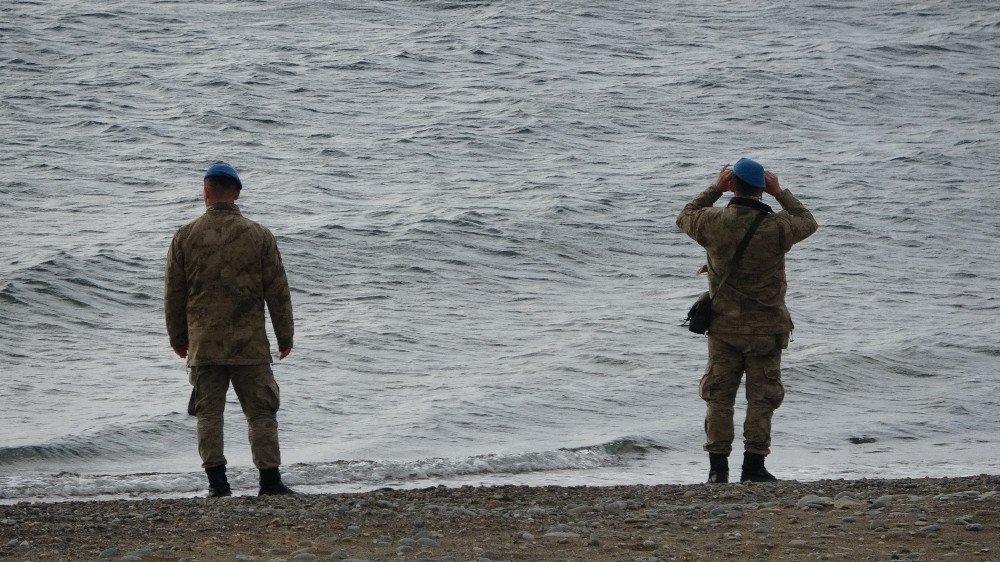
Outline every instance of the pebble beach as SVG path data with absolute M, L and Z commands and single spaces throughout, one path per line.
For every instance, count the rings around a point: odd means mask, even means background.
M 225 498 L 153 499 L 19 504 L 0 506 L 0 560 L 235 560 L 242 561 L 343 560 L 429 560 L 452 561 L 545 560 L 624 560 L 633 561 L 750 559 L 762 560 L 1000 560 L 1000 475 L 966 477 L 883 480 L 826 480 L 807 482 L 590 487 L 464 486 L 404 490 L 386 489 L 354 494 L 308 494 L 260 498 L 248 495 Z

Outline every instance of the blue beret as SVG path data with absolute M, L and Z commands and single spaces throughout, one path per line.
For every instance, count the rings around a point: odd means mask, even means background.
M 242 183 L 235 169 L 225 162 L 220 161 L 213 164 L 206 172 L 204 177 L 217 176 L 228 177 L 235 181 L 239 189 L 242 189 Z
M 739 159 L 734 165 L 732 170 L 735 175 L 744 182 L 756 188 L 763 189 L 766 184 L 763 166 L 755 161 L 744 157 Z

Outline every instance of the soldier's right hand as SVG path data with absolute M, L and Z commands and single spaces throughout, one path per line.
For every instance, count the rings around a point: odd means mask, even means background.
M 765 187 L 764 189 L 766 193 L 772 196 L 775 196 L 781 192 L 781 188 L 777 176 L 773 172 L 769 171 L 765 171 Z
M 172 348 L 177 355 L 181 358 L 186 358 L 188 354 L 188 346 L 178 346 Z

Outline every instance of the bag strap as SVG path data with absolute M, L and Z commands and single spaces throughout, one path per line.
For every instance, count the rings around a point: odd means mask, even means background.
M 763 220 L 766 215 L 765 213 L 759 213 L 752 223 L 737 247 L 732 257 L 727 265 L 725 272 L 720 280 L 719 288 L 715 294 L 722 290 L 731 273 L 743 255 L 748 245 L 750 240 Z

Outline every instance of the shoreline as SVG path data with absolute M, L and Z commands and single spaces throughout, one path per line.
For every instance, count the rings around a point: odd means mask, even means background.
M 0 559 L 9 560 L 442 560 L 581 560 L 840 559 L 863 560 L 912 559 L 1000 560 L 1000 474 L 963 477 L 873 480 L 786 481 L 768 484 L 580 486 L 479 486 L 385 489 L 359 493 L 301 494 L 294 496 L 43 502 L 0 505 Z

